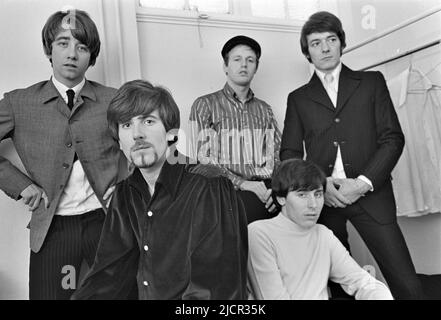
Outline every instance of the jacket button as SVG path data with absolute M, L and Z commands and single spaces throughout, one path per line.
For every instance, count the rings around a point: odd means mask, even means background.
M 147 249 L 149 249 L 147 245 L 144 245 L 144 250 L 147 251 L 149 250 Z
M 72 147 L 72 143 L 68 143 L 67 142 L 66 147 L 71 148 Z
M 147 214 L 150 218 L 153 214 L 153 212 L 152 211 L 148 211 Z
M 331 168 L 333 167 L 333 164 L 329 164 L 328 167 Z
M 143 281 L 143 285 L 146 286 L 148 286 L 149 285 L 147 281 Z
M 64 166 L 62 167 L 66 169 L 69 168 L 69 164 L 65 163 L 64 162 L 62 166 Z
M 339 123 L 340 122 L 340 118 L 336 118 L 333 120 L 337 123 Z
M 336 148 L 338 146 L 338 142 L 336 141 L 334 141 L 333 144 Z

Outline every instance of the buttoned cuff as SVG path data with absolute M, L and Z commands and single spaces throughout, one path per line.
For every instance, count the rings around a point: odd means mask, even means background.
M 369 191 L 372 191 L 370 192 L 374 191 L 373 185 L 371 181 L 367 177 L 363 175 L 360 175 L 356 178 L 359 179 L 368 184 L 370 187 Z

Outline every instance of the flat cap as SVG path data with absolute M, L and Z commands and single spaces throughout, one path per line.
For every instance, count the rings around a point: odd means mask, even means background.
M 261 55 L 261 48 L 258 42 L 251 38 L 243 35 L 239 35 L 232 38 L 225 43 L 222 49 L 221 54 L 224 59 L 226 56 L 235 46 L 240 45 L 244 45 L 248 46 L 255 52 L 257 59 L 259 59 Z

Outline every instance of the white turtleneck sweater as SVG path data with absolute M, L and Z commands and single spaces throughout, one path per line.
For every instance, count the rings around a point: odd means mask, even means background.
M 304 299 L 319 300 L 328 299 L 327 283 L 329 279 L 342 285 L 343 289 L 349 294 L 360 300 L 388 300 L 393 299 L 389 290 L 384 284 L 373 277 L 365 270 L 358 265 L 341 243 L 327 227 L 317 224 L 309 230 L 302 229 L 296 224 L 282 214 L 271 219 L 255 221 L 248 226 L 249 240 L 249 255 L 248 270 L 251 286 L 257 299 L 270 299 L 293 300 Z

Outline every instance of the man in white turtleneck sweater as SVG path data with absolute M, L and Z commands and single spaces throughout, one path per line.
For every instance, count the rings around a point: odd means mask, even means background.
M 248 269 L 250 284 L 256 299 L 280 299 L 284 300 L 307 299 L 329 299 L 327 287 L 329 279 L 340 284 L 348 294 L 354 295 L 356 299 L 385 300 L 393 299 L 390 291 L 383 283 L 377 280 L 357 264 L 342 244 L 327 227 L 317 224 L 324 202 L 323 196 L 326 186 L 326 177 L 319 167 L 311 162 L 298 159 L 290 159 L 283 162 L 275 173 L 272 182 L 272 188 L 282 209 L 279 215 L 271 219 L 257 221 L 248 225 L 249 235 L 249 262 Z

